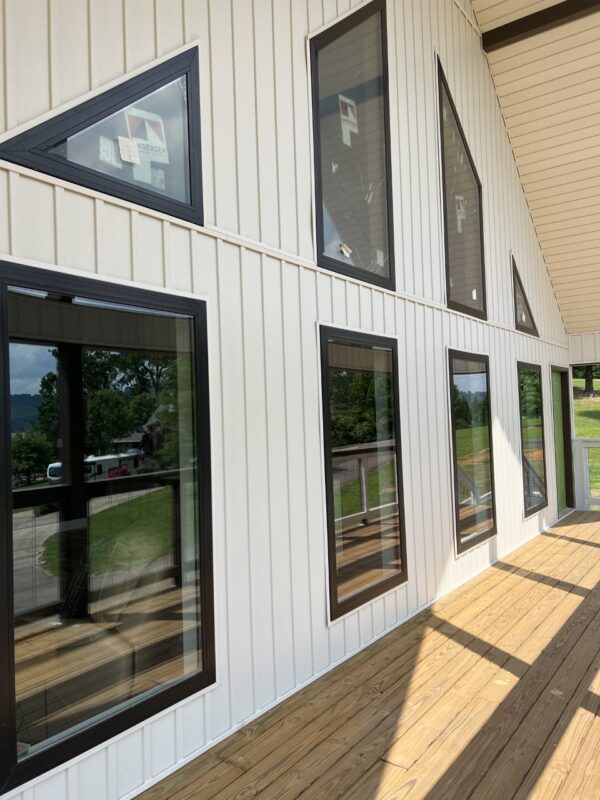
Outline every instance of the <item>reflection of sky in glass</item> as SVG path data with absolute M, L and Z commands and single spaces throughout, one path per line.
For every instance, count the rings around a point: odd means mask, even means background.
M 32 345 L 17 343 L 10 343 L 10 394 L 38 394 L 41 378 L 49 372 L 56 372 L 56 361 L 49 348 L 37 345 Z
M 476 373 L 454 374 L 453 379 L 456 388 L 462 393 L 487 393 L 487 388 L 486 373 L 483 372 Z

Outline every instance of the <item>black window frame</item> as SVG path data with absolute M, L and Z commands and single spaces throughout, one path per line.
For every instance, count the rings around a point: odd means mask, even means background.
M 324 462 L 328 557 L 328 582 L 330 617 L 332 622 L 370 601 L 409 581 L 408 580 L 402 458 L 400 425 L 398 350 L 398 339 L 321 325 L 319 326 Z M 348 600 L 340 602 L 337 595 L 335 532 L 331 435 L 331 411 L 328 372 L 329 363 L 328 352 L 328 343 L 330 338 L 352 344 L 380 347 L 391 351 L 392 359 L 394 399 L 396 463 L 399 533 L 399 543 L 402 562 L 402 569 L 397 575 L 351 596 Z
M 513 255 L 511 256 L 513 283 L 513 299 L 515 319 L 515 328 L 520 332 L 539 338 L 539 334 L 535 319 L 532 313 L 527 294 L 526 293 Z M 520 290 L 522 295 L 530 318 L 532 323 L 533 330 L 519 322 L 517 315 L 517 286 Z
M 389 89 L 389 70 L 387 36 L 387 17 L 386 0 L 373 0 L 364 6 L 310 39 L 310 65 L 311 71 L 313 147 L 315 191 L 316 255 L 317 265 L 334 272 L 371 284 L 395 291 L 396 284 L 395 269 L 393 196 L 392 185 L 390 118 Z M 320 131 L 318 55 L 320 50 L 369 18 L 378 14 L 381 22 L 383 87 L 385 161 L 386 165 L 386 193 L 389 260 L 389 277 L 382 277 L 357 267 L 348 266 L 324 254 L 323 197 L 321 174 L 321 144 Z
M 525 362 L 517 361 L 517 383 L 519 406 L 519 423 L 520 431 L 523 490 L 523 499 L 524 517 L 527 518 L 539 512 L 548 506 L 547 460 L 546 455 L 543 385 L 541 364 L 536 364 Z M 522 413 L 522 407 L 520 385 L 520 376 L 521 370 L 533 371 L 537 372 L 539 376 L 542 440 L 542 447 L 544 459 L 544 481 L 545 501 L 532 508 L 527 510 L 525 503 L 525 466 L 524 462 L 525 456 L 525 451 L 523 438 Z
M 54 177 L 199 225 L 203 225 L 203 207 L 200 118 L 199 65 L 198 48 L 194 47 L 46 121 L 0 145 L 0 158 Z M 47 152 L 48 148 L 85 129 L 176 79 L 185 76 L 187 83 L 188 149 L 190 202 L 186 203 L 142 187 L 133 185 Z
M 214 585 L 213 566 L 207 321 L 206 301 L 86 278 L 71 276 L 45 269 L 0 261 L 0 374 L 3 380 L 3 389 L 0 393 L 0 442 L 6 454 L 10 454 L 10 407 L 8 297 L 9 286 L 69 296 L 81 296 L 99 301 L 189 316 L 194 320 L 196 415 L 197 478 L 199 509 L 196 529 L 200 575 L 202 670 L 160 690 L 155 694 L 110 715 L 19 762 L 17 758 L 12 530 L 12 487 L 10 457 L 0 459 L 0 602 L 0 794 L 15 788 L 83 753 L 215 683 Z M 95 482 L 106 486 L 107 493 L 118 478 Z
M 452 457 L 455 528 L 455 541 L 458 555 L 466 552 L 497 535 L 497 518 L 493 439 L 493 424 L 490 371 L 490 361 L 487 355 L 448 348 L 449 390 L 450 418 L 451 428 L 450 432 Z M 488 400 L 488 416 L 490 463 L 490 473 L 492 492 L 492 513 L 493 523 L 491 528 L 466 542 L 461 542 L 460 531 L 460 520 L 458 474 L 458 463 L 455 442 L 455 419 L 452 398 L 452 389 L 454 377 L 453 362 L 455 358 L 482 362 L 486 365 Z
M 446 304 L 449 309 L 486 321 L 488 317 L 485 254 L 485 249 L 482 186 L 468 143 L 441 61 L 438 55 L 437 59 L 438 73 L 438 105 L 441 167 L 442 207 L 444 235 L 444 249 L 446 288 Z M 482 283 L 482 311 L 475 309 L 451 299 L 449 238 L 448 232 L 446 172 L 444 141 L 444 128 L 442 87 L 445 91 L 470 165 L 478 188 L 478 202 L 480 226 L 481 273 Z

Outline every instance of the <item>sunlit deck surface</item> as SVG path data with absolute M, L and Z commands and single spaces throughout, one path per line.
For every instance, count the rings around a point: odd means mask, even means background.
M 145 800 L 224 798 L 352 798 L 356 800 L 411 798 L 480 798 L 500 800 L 511 798 L 600 798 L 600 513 L 576 513 L 436 604 L 243 729 L 142 795 Z

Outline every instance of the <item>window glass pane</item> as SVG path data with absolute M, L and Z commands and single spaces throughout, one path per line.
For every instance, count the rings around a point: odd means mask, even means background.
M 132 185 L 137 186 L 185 203 L 190 203 L 187 97 L 187 85 L 185 76 L 181 76 L 151 93 L 48 149 L 50 154 Z
M 333 506 L 329 515 L 334 527 L 330 531 L 335 547 L 335 563 L 329 566 L 334 571 L 338 603 L 342 604 L 355 596 L 391 579 L 399 578 L 403 573 L 399 508 L 395 408 L 395 379 L 391 349 L 330 338 L 327 349 L 327 392 L 329 399 L 328 417 L 330 429 L 330 477 Z
M 485 312 L 483 258 L 481 243 L 480 194 L 477 178 L 471 163 L 466 144 L 444 83 L 440 80 L 442 123 L 443 172 L 444 187 L 448 278 L 448 301 L 478 312 Z
M 457 510 L 459 546 L 491 530 L 494 525 L 494 508 L 491 453 L 491 422 L 489 416 L 488 372 L 486 362 L 475 358 L 452 356 L 451 361 L 451 390 L 454 452 L 457 492 Z
M 318 77 L 314 76 L 318 86 L 319 102 L 318 112 L 320 140 L 320 163 L 317 167 L 321 177 L 323 243 L 323 254 L 339 262 L 341 267 L 354 267 L 387 279 L 391 276 L 388 219 L 384 80 L 381 13 L 377 13 L 318 50 Z
M 40 401 L 26 428 L 45 442 L 44 464 L 54 458 L 63 481 L 45 477 L 43 468 L 33 474 L 32 483 L 14 489 L 16 698 L 19 758 L 24 758 L 105 716 L 203 669 L 199 547 L 199 494 L 197 477 L 195 364 L 192 318 L 117 306 L 72 302 L 68 299 L 9 293 L 9 329 L 12 347 L 39 348 L 33 380 L 18 372 L 17 359 L 11 358 L 11 392 L 33 395 L 49 376 L 55 376 L 51 421 L 57 425 L 61 451 L 51 450 L 55 428 L 48 429 L 39 413 Z M 43 654 L 43 670 L 39 666 L 35 653 Z
M 541 371 L 537 368 L 519 367 L 519 391 L 523 471 L 524 497 L 524 504 L 526 513 L 546 504 L 546 486 L 544 440 L 542 406 Z
M 537 335 L 537 330 L 519 277 L 516 268 L 513 268 L 514 293 L 516 325 L 522 330 Z

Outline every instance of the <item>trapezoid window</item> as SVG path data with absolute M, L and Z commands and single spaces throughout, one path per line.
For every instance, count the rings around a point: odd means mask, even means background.
M 329 553 L 330 603 L 331 615 L 334 619 L 406 580 L 406 558 L 402 499 L 397 380 L 397 343 L 393 340 L 328 328 L 321 328 L 321 358 L 325 444 L 325 464 Z
M 4 143 L 0 148 L 0 157 L 114 196 L 201 224 L 202 218 L 199 125 L 197 48 L 174 58 Z
M 385 10 L 385 2 L 376 0 L 311 40 L 311 52 L 317 221 L 317 262 L 324 267 L 393 289 L 394 281 L 391 192 L 390 183 L 388 91 Z
M 489 361 L 487 357 L 449 350 L 450 370 L 450 390 L 457 544 L 458 553 L 462 552 L 495 534 L 496 530 L 495 514 L 492 434 L 489 389 Z
M 539 336 L 538 332 L 524 288 L 517 269 L 516 264 L 513 257 L 512 261 L 515 316 L 515 326 L 519 331 L 530 334 L 535 336 Z
M 6 719 L 0 705 L 0 793 L 8 780 L 14 786 L 135 724 L 214 682 L 206 337 L 205 303 L 95 283 L 64 278 L 20 267 L 8 274 L 0 270 L 0 301 L 7 310 L 2 333 L 2 347 L 9 356 L 3 368 L 10 403 L 3 433 L 6 458 L 2 463 L 2 492 L 9 497 L 8 512 L 0 518 L 0 541 L 12 542 L 12 560 L 0 560 L 1 604 L 6 613 L 1 631 L 0 692 L 10 694 Z M 16 681 L 7 688 L 1 684 L 12 673 Z
M 525 515 L 529 516 L 547 505 L 547 494 L 545 460 L 544 422 L 543 413 L 542 378 L 541 367 L 538 365 L 518 363 L 520 425 L 521 433 L 524 504 Z
M 486 318 L 486 302 L 482 218 L 481 185 L 442 68 L 438 61 L 439 75 L 439 92 L 442 162 L 442 182 L 443 186 L 447 303 L 450 308 L 481 318 Z

